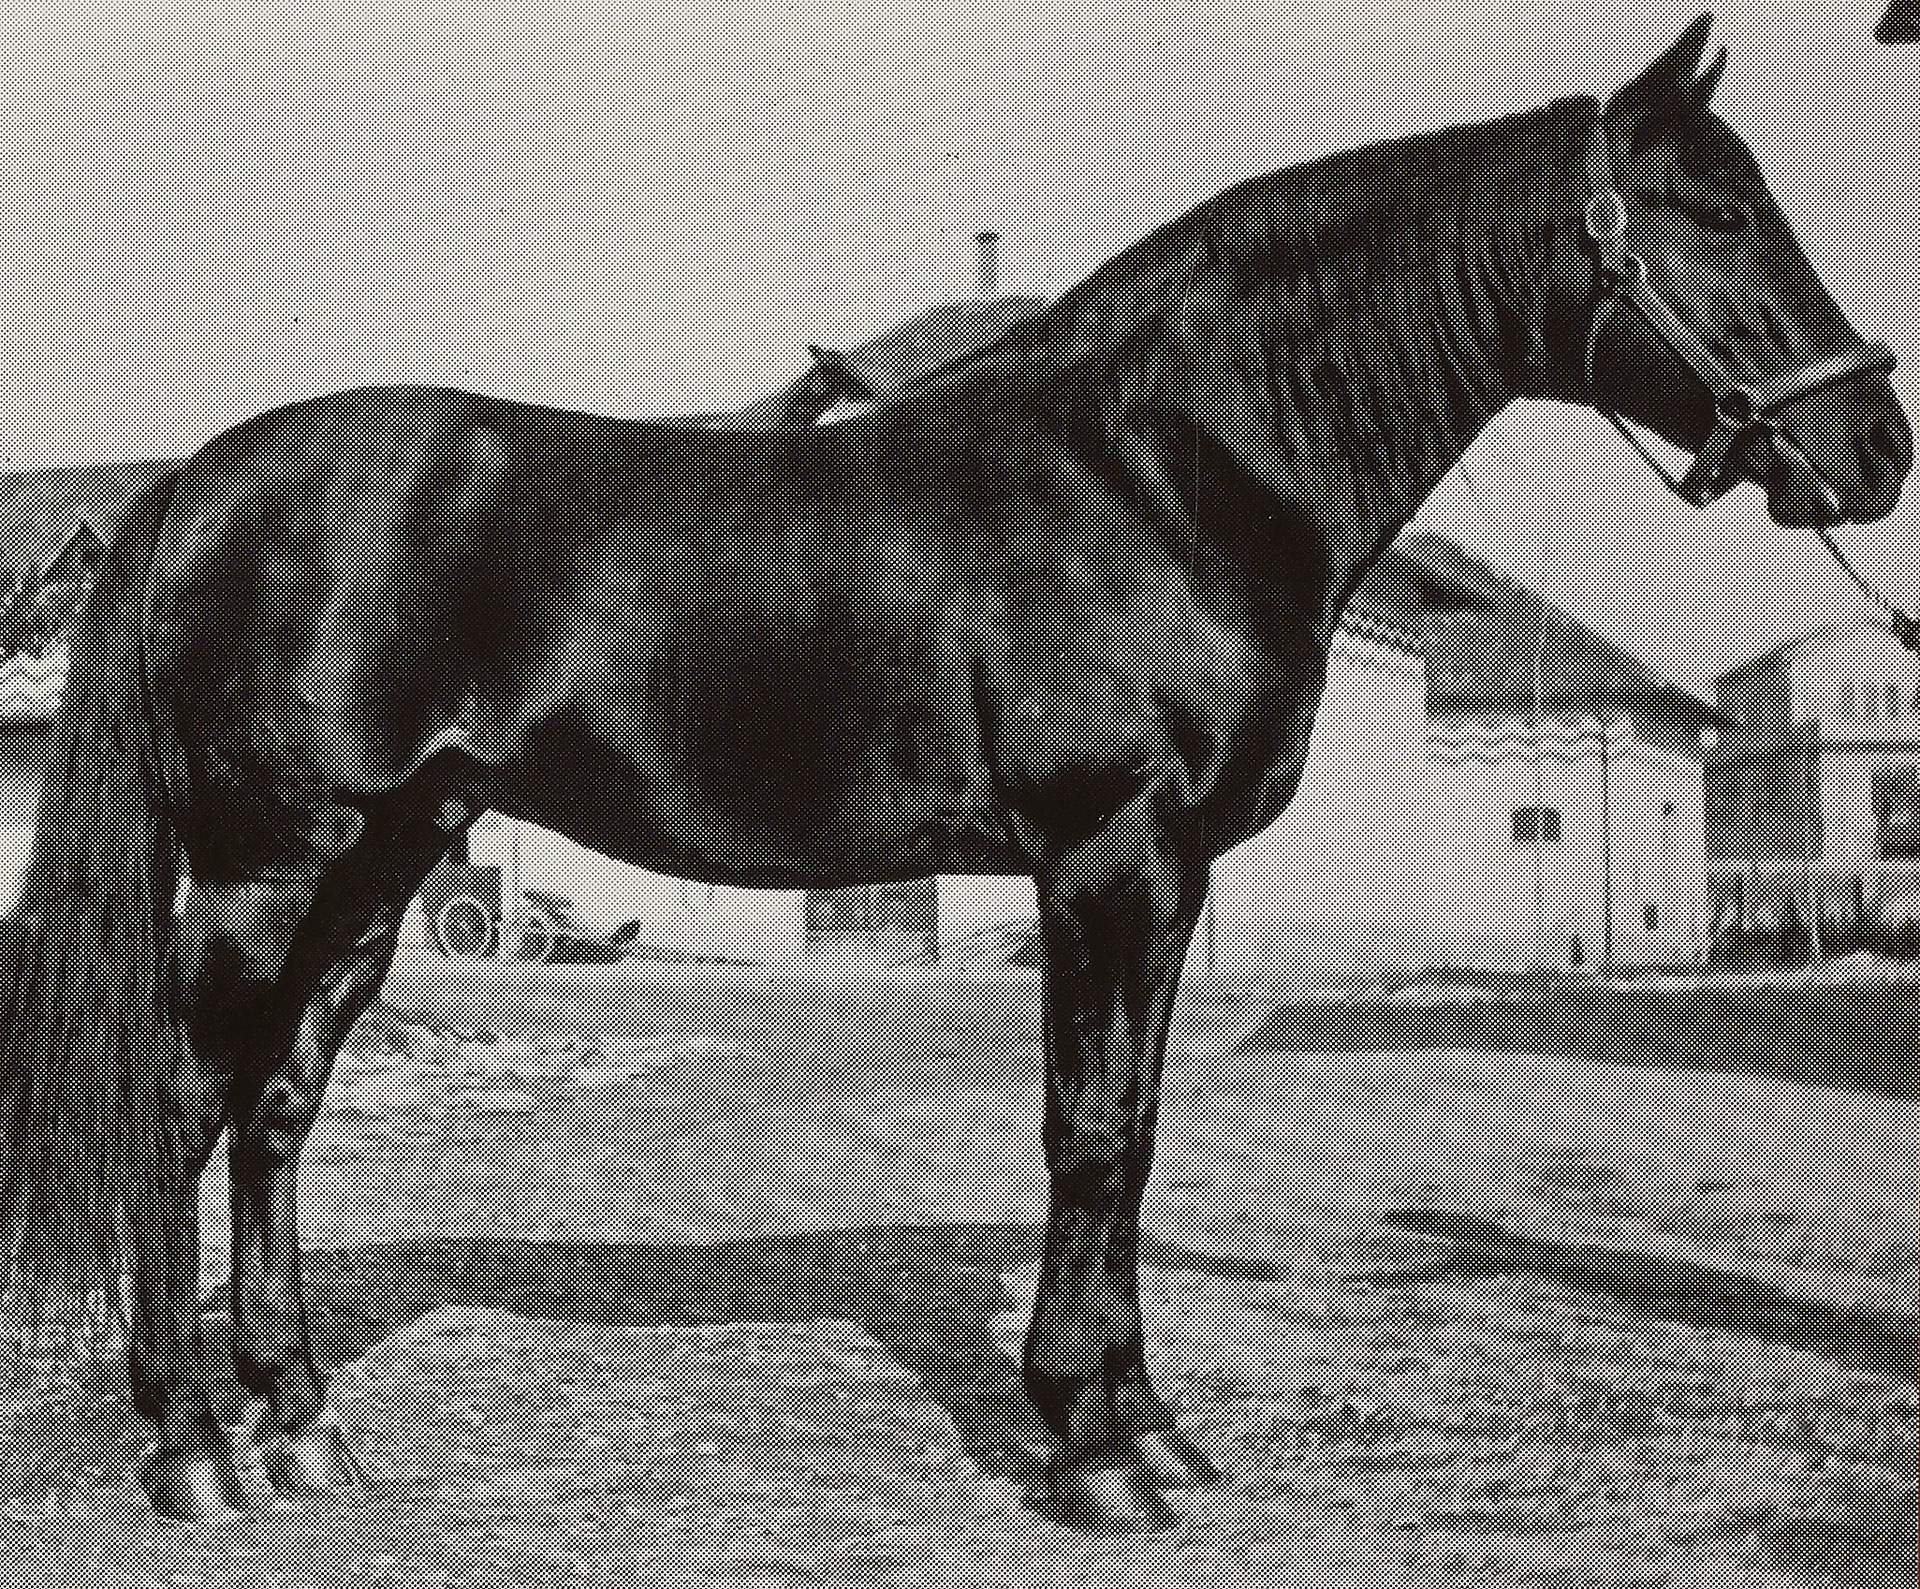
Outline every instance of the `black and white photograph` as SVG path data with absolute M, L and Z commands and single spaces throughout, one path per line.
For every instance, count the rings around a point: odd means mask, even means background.
M 1516 3 L 741 0 L 50 1 L 0 34 L 0 1584 L 112 1589 L 594 1589 L 594 1585 L 1217 1589 L 1904 1589 L 1920 1578 L 1920 499 L 1908 486 L 1920 352 L 1920 9 L 1910 0 Z

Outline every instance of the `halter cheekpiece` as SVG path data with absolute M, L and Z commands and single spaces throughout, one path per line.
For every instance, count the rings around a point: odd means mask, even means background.
M 1672 490 L 1689 503 L 1704 507 L 1738 483 L 1727 464 L 1737 441 L 1763 435 L 1779 449 L 1795 446 L 1773 422 L 1778 409 L 1823 386 L 1868 373 L 1891 373 L 1896 358 L 1885 344 L 1865 342 L 1817 357 L 1751 386 L 1738 379 L 1674 310 L 1651 281 L 1646 262 L 1626 245 L 1627 204 L 1614 184 L 1605 122 L 1596 131 L 1588 165 L 1594 188 L 1584 210 L 1584 230 L 1595 260 L 1596 302 L 1585 349 L 1585 375 L 1589 400 L 1620 432 Z M 1677 477 L 1661 464 L 1612 408 L 1598 400 L 1595 388 L 1597 350 L 1602 329 L 1616 306 L 1629 303 L 1706 386 L 1714 398 L 1715 424 L 1684 475 Z M 1834 519 L 1843 516 L 1830 486 L 1816 472 Z

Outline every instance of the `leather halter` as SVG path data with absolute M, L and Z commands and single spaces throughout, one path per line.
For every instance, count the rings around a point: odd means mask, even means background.
M 1797 454 L 1800 450 L 1773 421 L 1779 409 L 1818 388 L 1868 373 L 1890 374 L 1896 362 L 1892 351 L 1883 344 L 1865 342 L 1820 356 L 1751 385 L 1740 381 L 1675 311 L 1652 283 L 1645 261 L 1626 246 L 1626 203 L 1614 184 L 1605 122 L 1597 130 L 1589 164 L 1594 188 L 1584 213 L 1585 234 L 1594 252 L 1597 299 L 1584 353 L 1588 398 L 1675 493 L 1696 507 L 1711 503 L 1738 483 L 1727 462 L 1742 438 L 1765 437 L 1777 451 Z M 1611 407 L 1599 401 L 1595 390 L 1596 358 L 1601 331 L 1617 304 L 1629 303 L 1713 394 L 1716 422 L 1683 477 L 1674 477 Z M 1832 486 L 1808 463 L 1835 520 L 1845 517 Z

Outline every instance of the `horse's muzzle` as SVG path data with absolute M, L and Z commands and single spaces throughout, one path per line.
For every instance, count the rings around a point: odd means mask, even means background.
M 1757 426 L 1741 443 L 1739 469 L 1766 490 L 1771 517 L 1783 525 L 1799 526 L 1873 522 L 1888 516 L 1896 506 L 1913 461 L 1913 437 L 1909 422 L 1889 383 L 1878 377 L 1817 393 L 1782 410 L 1777 421 Z

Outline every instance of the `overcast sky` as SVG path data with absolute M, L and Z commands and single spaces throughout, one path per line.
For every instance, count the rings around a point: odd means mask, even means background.
M 794 374 L 806 342 L 848 345 L 969 286 L 971 233 L 1001 230 L 1004 287 L 1055 293 L 1138 235 L 1236 180 L 1335 148 L 1617 86 L 1692 19 L 1692 6 L 1579 0 L 1556 8 L 1339 0 L 1261 6 L 978 0 L 942 7 L 421 0 L 390 4 L 255 0 L 173 9 L 56 3 L 14 13 L 0 45 L 0 128 L 7 185 L 0 209 L 0 460 L 11 466 L 185 453 L 230 422 L 300 396 L 366 382 L 426 382 L 615 413 L 654 414 L 734 406 Z M 1858 609 L 1810 536 L 1774 529 L 1752 489 L 1702 514 L 1672 506 L 1593 416 L 1531 406 L 1509 411 L 1422 517 L 1693 685 L 1801 626 Z M 1720 17 L 1732 58 L 1719 106 L 1750 139 L 1819 269 L 1858 324 L 1902 355 L 1901 392 L 1920 410 L 1920 51 L 1874 44 L 1880 2 L 1761 0 Z M 1865 567 L 1920 607 L 1920 487 L 1890 522 L 1847 535 Z

